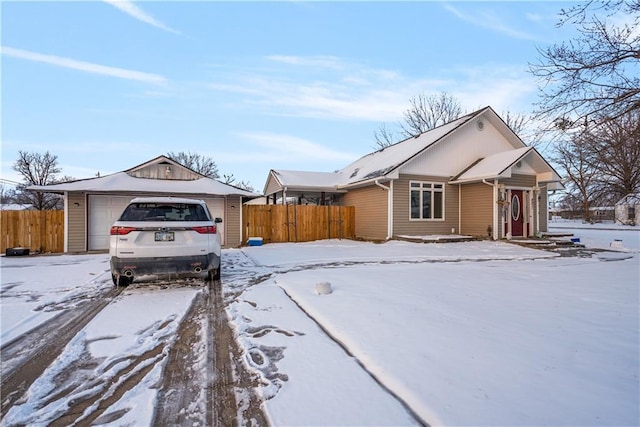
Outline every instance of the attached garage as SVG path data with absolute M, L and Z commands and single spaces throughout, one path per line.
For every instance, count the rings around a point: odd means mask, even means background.
M 109 249 L 109 233 L 111 225 L 116 221 L 128 203 L 134 197 L 130 196 L 94 195 L 89 195 L 87 204 L 89 213 L 88 222 L 88 251 Z
M 111 226 L 119 217 L 128 204 L 135 196 L 92 195 L 88 195 L 87 203 L 89 216 L 88 217 L 88 251 L 104 250 L 109 248 L 109 233 Z M 223 225 L 225 221 L 225 198 L 203 198 L 207 205 L 213 218 L 218 217 L 223 218 Z M 223 244 L 225 244 L 224 227 L 221 227 L 221 235 Z
M 109 246 L 109 233 L 111 225 L 117 220 L 129 201 L 136 197 L 147 196 L 169 196 L 200 199 L 205 200 L 213 217 L 219 217 L 223 219 L 221 230 L 222 243 L 224 247 L 236 247 L 241 245 L 241 219 L 242 209 L 236 208 L 241 206 L 244 201 L 259 196 L 254 193 L 232 186 L 204 176 L 164 156 L 160 156 L 145 163 L 125 171 L 106 176 L 45 186 L 30 186 L 30 190 L 63 194 L 65 199 L 65 252 L 78 252 L 107 250 Z

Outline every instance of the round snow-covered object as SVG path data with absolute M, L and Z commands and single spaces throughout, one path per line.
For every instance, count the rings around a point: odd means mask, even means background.
M 623 249 L 624 247 L 621 239 L 615 239 L 610 243 L 610 247 L 617 249 Z
M 316 291 L 318 295 L 324 295 L 331 294 L 332 292 L 332 288 L 330 283 L 328 282 L 320 282 L 316 284 Z

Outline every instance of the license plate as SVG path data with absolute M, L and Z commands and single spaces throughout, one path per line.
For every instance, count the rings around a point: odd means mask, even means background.
M 174 241 L 174 232 L 158 231 L 159 232 L 155 232 L 155 241 Z

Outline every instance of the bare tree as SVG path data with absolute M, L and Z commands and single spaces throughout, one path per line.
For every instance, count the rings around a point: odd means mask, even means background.
M 216 179 L 220 177 L 217 166 L 214 160 L 210 158 L 196 153 L 187 152 L 183 152 L 173 153 L 168 151 L 167 156 L 186 167 L 209 178 Z
M 226 184 L 248 191 L 252 192 L 256 191 L 254 189 L 249 182 L 242 180 L 244 181 L 237 181 L 233 174 L 224 174 L 223 177 Z
M 588 222 L 591 222 L 590 207 L 591 201 L 596 198 L 594 191 L 598 173 L 597 169 L 593 168 L 592 153 L 588 143 L 585 139 L 584 134 L 579 133 L 570 137 L 568 141 L 558 145 L 556 155 L 551 159 L 563 169 L 566 177 L 565 185 L 567 190 L 568 198 L 580 203 L 583 213 L 583 219 Z
M 404 122 L 401 126 L 406 137 L 415 136 L 449 122 L 454 120 L 461 116 L 463 112 L 459 101 L 454 97 L 445 92 L 443 92 L 438 95 L 428 95 L 422 94 L 415 97 L 410 100 L 410 108 L 404 112 Z
M 535 64 L 530 64 L 530 72 L 541 80 L 540 99 L 537 105 L 537 117 L 551 123 L 561 120 L 567 125 L 576 128 L 595 115 L 603 119 L 615 119 L 640 108 L 640 0 L 588 0 L 567 10 L 561 10 L 559 26 L 570 24 L 577 26 L 579 35 L 574 39 L 539 50 L 540 60 Z M 616 14 L 630 18 L 621 24 L 615 24 L 616 20 L 610 18 Z
M 420 134 L 439 126 L 443 125 L 458 118 L 463 114 L 460 102 L 454 97 L 445 92 L 443 92 L 438 95 L 432 95 L 422 94 L 410 99 L 410 107 L 403 113 L 404 121 L 399 124 L 399 129 L 398 133 L 388 128 L 386 123 L 382 123 L 378 129 L 374 132 L 375 143 L 373 148 L 382 149 L 394 144 L 402 139 L 420 135 Z
M 536 147 L 540 145 L 544 137 L 544 133 L 539 130 L 535 125 L 535 121 L 532 115 L 521 113 L 515 113 L 508 110 L 502 113 L 501 117 L 514 133 L 517 134 L 528 146 Z
M 378 129 L 374 133 L 374 137 L 376 141 L 374 148 L 381 149 L 394 144 L 394 143 L 398 142 L 399 138 L 395 134 L 394 132 L 387 127 L 386 123 L 382 123 Z
M 640 190 L 640 109 L 629 113 L 612 120 L 608 120 L 594 130 L 589 136 L 592 166 L 599 171 L 598 180 L 600 185 L 606 192 L 610 203 L 614 203 L 626 195 Z
M 56 176 L 61 170 L 57 162 L 57 156 L 50 154 L 48 151 L 43 154 L 22 151 L 18 151 L 18 158 L 14 163 L 12 167 L 14 170 L 22 175 L 24 184 L 18 185 L 14 200 L 19 203 L 32 205 L 36 210 L 47 210 L 60 208 L 61 204 L 61 197 L 55 194 L 40 192 L 33 192 L 25 190 L 26 186 L 35 185 L 43 186 L 59 182 Z
M 2 182 L 0 182 L 0 203 L 3 204 L 8 204 L 13 203 L 15 196 L 15 190 L 10 188 Z

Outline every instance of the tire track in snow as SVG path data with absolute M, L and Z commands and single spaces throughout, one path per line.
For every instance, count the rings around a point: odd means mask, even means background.
M 67 310 L 49 321 L 35 328 L 14 341 L 2 346 L 0 357 L 4 364 L 8 365 L 7 369 L 2 369 L 0 388 L 0 395 L 2 399 L 0 406 L 0 418 L 2 418 L 16 402 L 28 390 L 31 385 L 62 352 L 69 341 L 81 330 L 116 297 L 122 292 L 124 288 L 114 287 L 101 297 L 77 306 L 72 310 Z
M 53 421 L 49 426 L 56 427 L 62 427 L 72 425 L 82 425 L 91 426 L 95 421 L 127 392 L 133 388 L 140 380 L 146 376 L 163 357 L 164 344 L 159 344 L 136 358 L 107 382 L 102 384 L 96 388 L 95 392 L 81 399 L 74 399 L 71 405 L 64 414 Z

